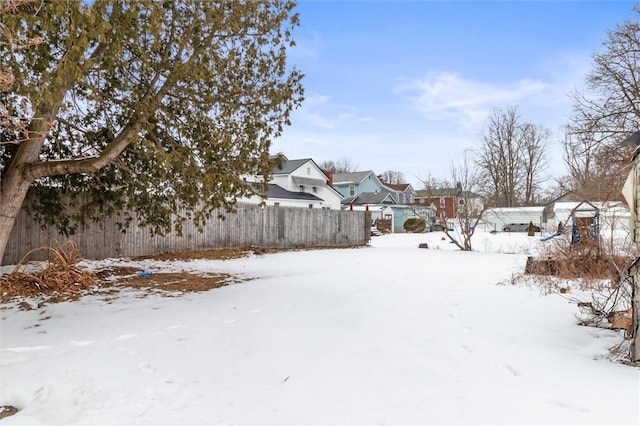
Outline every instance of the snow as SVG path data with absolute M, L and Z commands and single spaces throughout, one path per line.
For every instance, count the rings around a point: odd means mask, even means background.
M 474 237 L 475 252 L 457 252 L 453 244 L 441 240 L 442 233 L 386 235 L 374 238 L 369 248 L 287 252 L 222 261 L 133 261 L 122 259 L 86 262 L 92 269 L 110 265 L 133 266 L 152 271 L 181 270 L 232 274 L 242 281 L 206 292 L 169 297 L 126 289 L 116 296 L 96 293 L 74 302 L 51 304 L 28 311 L 19 310 L 14 302 L 1 310 L 0 405 L 14 405 L 22 411 L 2 420 L 0 424 L 551 424 L 640 424 L 640 370 L 606 360 L 608 349 L 622 341 L 620 332 L 577 326 L 577 309 L 564 294 L 542 295 L 537 287 L 510 284 L 513 275 L 522 272 L 528 254 L 538 251 L 542 242 L 525 234 L 479 233 Z M 417 249 L 420 242 L 428 242 L 430 249 Z

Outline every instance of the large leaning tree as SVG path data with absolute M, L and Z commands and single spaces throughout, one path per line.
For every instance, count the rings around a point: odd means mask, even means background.
M 270 176 L 269 146 L 289 123 L 290 112 L 302 102 L 301 73 L 287 64 L 287 49 L 294 44 L 291 32 L 299 23 L 293 0 L 169 0 L 77 0 L 55 1 L 34 0 L 0 16 L 1 27 L 21 40 L 41 36 L 44 42 L 31 48 L 19 50 L 0 40 L 0 69 L 9 70 L 15 79 L 9 91 L 2 92 L 0 100 L 7 116 L 19 117 L 21 126 L 3 126 L 0 137 L 0 260 L 17 215 L 30 188 L 35 192 L 33 211 L 67 231 L 72 229 L 72 219 L 98 218 L 124 209 L 137 213 L 140 222 L 161 233 L 179 225 L 186 215 L 201 223 L 217 208 L 232 209 L 237 199 L 255 191 L 240 176 L 260 171 Z M 73 199 L 75 217 L 64 216 L 60 195 Z M 179 210 L 187 213 L 181 217 L 174 216 Z M 132 220 L 126 214 L 122 223 Z

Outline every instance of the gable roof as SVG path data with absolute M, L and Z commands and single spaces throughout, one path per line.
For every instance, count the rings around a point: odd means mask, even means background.
M 312 158 L 297 159 L 293 160 L 289 160 L 284 156 L 282 162 L 279 166 L 277 163 L 273 166 L 272 171 L 272 175 L 288 175 L 308 162 L 313 163 L 318 170 L 328 179 L 328 177 L 324 171 L 318 166 Z M 258 172 L 257 175 L 263 175 L 263 172 Z
M 395 200 L 391 196 L 389 193 L 383 192 L 377 193 L 363 193 L 357 196 L 344 198 L 341 202 L 343 204 L 396 204 Z
M 301 159 L 291 160 L 285 159 L 281 165 L 275 164 L 272 170 L 272 175 L 283 174 L 289 174 L 297 169 L 309 161 L 314 161 L 307 157 L 306 159 Z
M 348 173 L 341 173 L 333 175 L 333 185 L 348 184 L 358 184 L 362 182 L 366 178 L 373 173 L 374 177 L 379 180 L 373 171 L 369 170 L 370 171 L 364 171 Z
M 582 200 L 583 199 L 579 196 L 573 191 L 568 191 L 563 194 L 545 204 L 545 207 L 550 206 L 558 202 L 573 201 L 577 202 L 578 201 Z
M 384 183 L 384 187 L 385 186 L 397 191 L 404 192 L 408 189 L 411 188 L 411 184 L 407 183 L 397 184 Z
M 324 201 L 324 200 L 310 193 L 302 192 L 295 192 L 289 191 L 276 184 L 268 184 L 269 188 L 268 187 L 267 198 L 286 199 L 298 200 L 313 201 Z

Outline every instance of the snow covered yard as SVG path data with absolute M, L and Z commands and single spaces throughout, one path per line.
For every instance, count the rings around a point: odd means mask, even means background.
M 113 301 L 99 294 L 27 311 L 18 310 L 16 302 L 1 309 L 0 405 L 15 405 L 21 412 L 1 420 L 0 424 L 407 424 L 640 424 L 640 369 L 606 361 L 607 349 L 622 340 L 618 332 L 577 326 L 576 307 L 560 294 L 542 296 L 537 288 L 509 285 L 513 273 L 522 272 L 528 253 L 537 251 L 538 241 L 523 234 L 478 234 L 474 238 L 475 253 L 458 252 L 437 233 L 388 235 L 374 238 L 370 248 L 290 252 L 223 261 L 141 261 L 113 260 L 88 263 L 94 267 L 109 265 L 137 266 L 154 271 L 183 270 L 231 274 L 247 280 L 207 292 L 168 297 L 126 289 Z M 417 249 L 419 242 L 428 242 L 430 249 Z

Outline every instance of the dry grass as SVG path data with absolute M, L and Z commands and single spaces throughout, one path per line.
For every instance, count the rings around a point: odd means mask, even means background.
M 177 292 L 183 293 L 188 292 L 200 292 L 209 290 L 227 285 L 234 281 L 230 275 L 226 274 L 213 274 L 201 275 L 185 272 L 173 272 L 169 273 L 155 273 L 151 275 L 141 276 L 131 276 L 123 278 L 117 281 L 116 287 L 127 287 L 141 290 L 166 292 L 174 293 Z
M 54 247 L 42 247 L 32 250 L 24 256 L 11 274 L 0 277 L 0 303 L 5 303 L 19 297 L 34 298 L 43 296 L 46 302 L 51 303 L 76 299 L 88 291 L 99 290 L 101 294 L 115 294 L 125 287 L 140 290 L 143 294 L 158 293 L 173 296 L 179 293 L 206 291 L 239 281 L 227 274 L 200 274 L 188 272 L 158 272 L 148 275 L 140 276 L 141 269 L 133 267 L 109 267 L 93 273 L 79 269 L 76 264 L 80 259 L 77 246 L 72 240 L 60 245 L 56 243 Z M 136 257 L 131 260 L 142 260 L 149 259 L 161 261 L 206 259 L 217 260 L 237 259 L 251 254 L 258 255 L 291 251 L 342 248 L 354 247 L 304 247 L 288 249 L 247 246 L 248 247 L 175 252 Z M 31 254 L 40 251 L 46 251 L 49 255 L 49 260 L 35 272 L 26 272 L 30 268 L 35 268 L 36 264 L 25 262 Z M 31 305 L 23 301 L 19 306 L 24 309 L 31 309 Z
M 61 244 L 56 243 L 51 247 L 42 247 L 32 250 L 25 255 L 10 274 L 0 277 L 0 302 L 7 302 L 16 297 L 58 296 L 65 295 L 73 297 L 78 295 L 82 292 L 94 288 L 97 283 L 97 276 L 90 272 L 80 270 L 77 266 L 79 255 L 77 244 L 71 240 Z M 44 251 L 48 253 L 48 259 L 43 266 L 35 266 L 26 260 L 33 252 Z M 28 267 L 34 267 L 38 270 L 34 272 L 26 272 Z
M 253 246 L 247 246 L 236 248 L 229 248 L 211 249 L 188 251 L 168 252 L 142 256 L 133 257 L 132 260 L 148 260 L 146 259 L 167 261 L 176 260 L 196 260 L 200 259 L 219 260 L 227 260 L 245 257 L 251 254 L 260 255 L 296 251 L 325 250 L 323 249 L 343 249 L 360 248 L 363 246 L 325 246 L 305 247 L 283 248 L 272 248 Z

